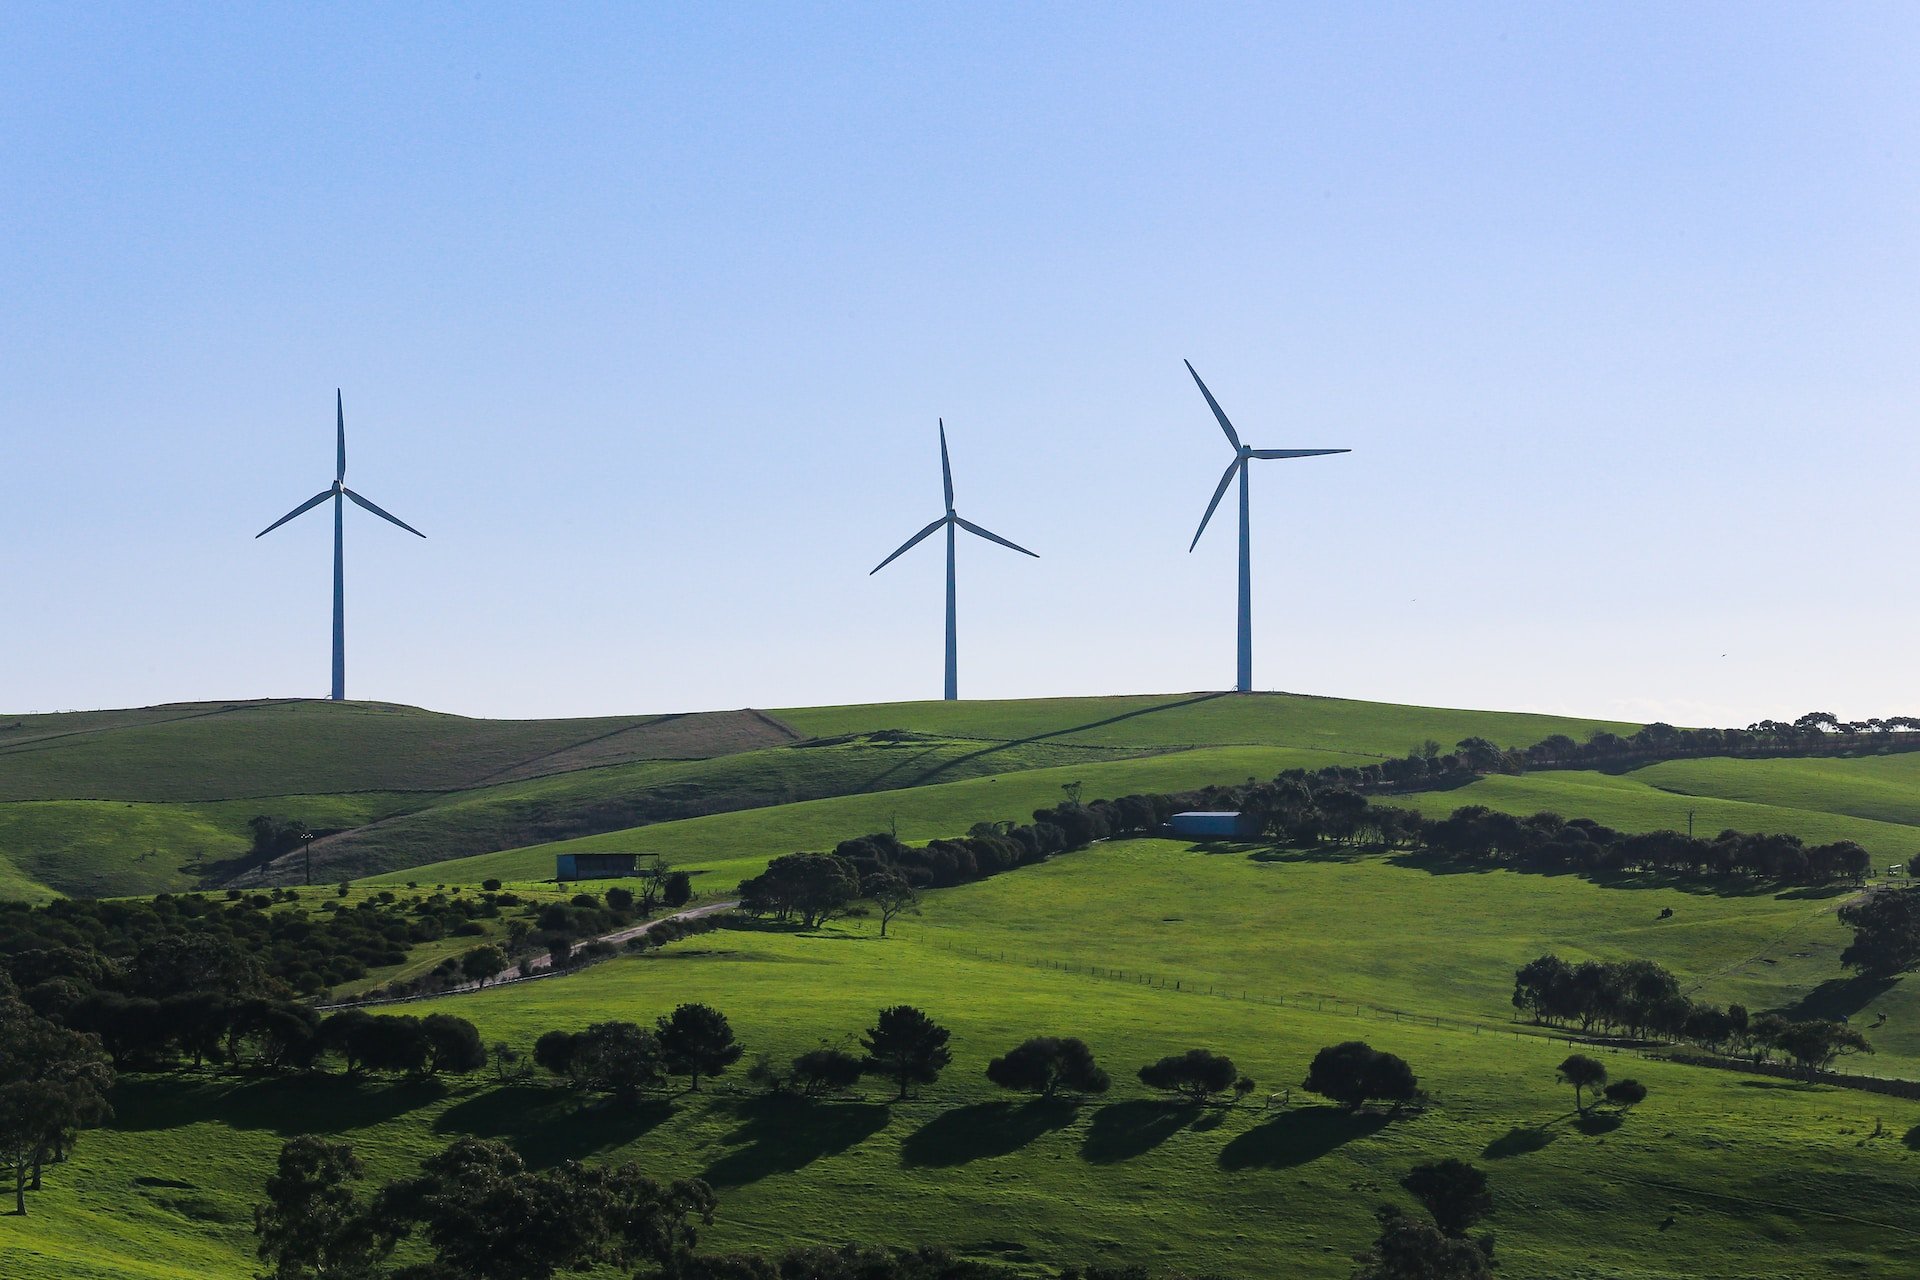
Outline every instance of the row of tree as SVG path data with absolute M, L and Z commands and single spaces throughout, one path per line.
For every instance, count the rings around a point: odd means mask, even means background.
M 1808 1072 L 1830 1066 L 1840 1055 L 1873 1051 L 1863 1034 L 1844 1023 L 1818 1019 L 1792 1020 L 1774 1012 L 1753 1016 L 1741 1005 L 1718 1006 L 1689 1000 L 1680 993 L 1678 978 L 1653 961 L 1639 960 L 1615 963 L 1591 961 L 1570 964 L 1549 953 L 1517 969 L 1512 1003 L 1539 1024 L 1577 1026 L 1584 1032 L 1622 1033 L 1631 1037 L 1693 1043 L 1712 1052 L 1751 1056 L 1758 1062 L 1778 1052 Z
M 744 1054 L 724 1013 L 703 1004 L 682 1004 L 649 1028 L 623 1021 L 598 1022 L 581 1031 L 549 1030 L 534 1044 L 533 1062 L 578 1089 L 603 1094 L 628 1105 L 674 1076 L 687 1078 L 689 1090 L 698 1092 L 701 1080 L 726 1073 Z M 875 1023 L 859 1037 L 859 1053 L 824 1043 L 780 1067 L 764 1056 L 748 1070 L 748 1081 L 771 1091 L 812 1098 L 845 1092 L 865 1076 L 879 1076 L 896 1089 L 895 1100 L 906 1100 L 913 1088 L 934 1083 L 951 1062 L 950 1031 L 914 1005 L 899 1005 L 879 1010 Z M 1112 1078 L 1078 1037 L 1034 1036 L 989 1061 L 985 1076 L 998 1087 L 1045 1097 L 1105 1094 Z M 1302 1087 L 1351 1108 L 1382 1101 L 1397 1108 L 1422 1100 L 1417 1078 L 1404 1060 L 1354 1040 L 1321 1050 L 1312 1063 Z M 1136 1075 L 1145 1086 L 1194 1103 L 1210 1103 L 1230 1092 L 1243 1097 L 1256 1087 L 1225 1054 L 1194 1048 L 1141 1066 Z

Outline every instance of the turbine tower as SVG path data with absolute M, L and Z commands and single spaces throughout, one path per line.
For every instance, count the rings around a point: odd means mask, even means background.
M 1234 428 L 1190 362 L 1184 363 L 1237 455 L 1222 476 L 1189 548 L 1190 553 L 1197 544 L 1228 486 L 1237 473 L 1239 481 L 1239 540 L 1237 692 L 1250 692 L 1252 687 L 1251 597 L 1250 572 L 1250 527 L 1248 464 L 1252 459 L 1288 459 L 1346 453 L 1349 449 L 1255 449 L 1243 444 Z
M 343 701 L 345 697 L 343 532 L 343 497 L 387 521 L 420 537 L 426 536 L 345 486 L 346 457 L 343 404 L 338 388 L 336 394 L 337 440 L 336 478 L 330 487 L 304 502 L 256 535 L 257 539 L 331 498 L 334 504 L 333 606 L 331 701 Z
M 915 534 L 872 570 L 869 577 L 942 527 L 946 527 L 946 614 L 944 699 L 957 700 L 957 651 L 955 561 L 956 529 L 961 529 L 1029 556 L 1038 558 L 1036 554 L 957 515 L 954 506 L 954 492 L 943 421 L 939 420 L 941 459 L 946 510 L 945 514 Z

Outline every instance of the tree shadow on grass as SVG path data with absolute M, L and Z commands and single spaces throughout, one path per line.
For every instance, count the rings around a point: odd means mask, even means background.
M 1248 855 L 1252 861 L 1267 863 L 1314 864 L 1349 864 L 1379 857 L 1380 849 L 1353 845 L 1321 845 L 1302 847 L 1263 847 Z
M 736 1104 L 733 1111 L 743 1122 L 722 1141 L 734 1149 L 719 1158 L 700 1176 L 717 1187 L 742 1187 L 774 1174 L 796 1171 L 822 1157 L 844 1152 L 887 1126 L 891 1109 L 881 1104 L 809 1100 L 786 1095 L 768 1095 Z
M 673 1107 L 663 1098 L 643 1098 L 635 1105 L 623 1106 L 606 1099 L 592 1100 L 574 1091 L 525 1084 L 496 1087 L 452 1106 L 435 1119 L 434 1132 L 507 1140 L 532 1167 L 544 1168 L 629 1144 L 658 1126 L 673 1114 Z
M 1820 1020 L 1843 1021 L 1858 1013 L 1874 1000 L 1898 985 L 1898 978 L 1854 975 L 1849 977 L 1826 979 L 1790 1006 L 1777 1011 L 1790 1021 Z
M 998 1101 L 969 1105 L 944 1112 L 906 1138 L 902 1145 L 902 1162 L 910 1167 L 953 1167 L 979 1159 L 1008 1155 L 1021 1149 L 1042 1136 L 1071 1124 L 1079 1111 L 1076 1101 L 1059 1098 L 1035 1098 L 1025 1102 Z
M 1505 1159 L 1534 1152 L 1542 1149 L 1554 1140 L 1557 1135 L 1546 1127 L 1524 1127 L 1516 1125 L 1511 1127 L 1507 1133 L 1487 1144 L 1482 1153 L 1483 1157 L 1491 1159 Z
M 1598 1136 L 1613 1132 L 1621 1127 L 1624 1121 L 1622 1116 L 1615 1112 L 1595 1111 L 1579 1117 L 1575 1122 L 1575 1127 L 1583 1134 L 1590 1136 Z
M 283 1138 L 305 1135 L 345 1133 L 388 1121 L 447 1097 L 447 1088 L 440 1080 L 392 1080 L 316 1074 L 273 1078 L 150 1076 L 122 1076 L 114 1089 L 112 1129 L 125 1132 L 155 1131 L 204 1122 L 219 1122 L 235 1129 L 269 1131 Z
M 1158 1146 L 1198 1117 L 1202 1109 L 1191 1103 L 1139 1100 L 1105 1105 L 1095 1112 L 1081 1148 L 1082 1158 L 1097 1164 L 1116 1163 L 1134 1158 Z
M 1353 1112 L 1333 1107 L 1317 1106 L 1287 1111 L 1275 1119 L 1240 1134 L 1222 1149 L 1218 1161 L 1222 1168 L 1230 1171 L 1252 1168 L 1289 1168 L 1314 1161 L 1352 1140 L 1373 1134 L 1388 1124 L 1389 1116 L 1371 1112 Z
M 1768 1079 L 1747 1079 L 1736 1082 L 1738 1087 L 1753 1089 L 1774 1090 L 1809 1093 L 1825 1093 L 1832 1087 L 1817 1083 L 1788 1079 L 1770 1078 Z
M 1779 881 L 1766 881 L 1738 875 L 1703 877 L 1664 872 L 1584 870 L 1565 866 L 1537 866 L 1522 862 L 1497 862 L 1453 855 L 1439 850 L 1423 849 L 1400 854 L 1388 859 L 1389 865 L 1425 871 L 1434 875 L 1479 874 L 1501 871 L 1548 877 L 1572 876 L 1602 888 L 1626 890 L 1666 889 L 1698 897 L 1751 898 L 1766 896 L 1820 898 L 1856 891 L 1843 886 L 1783 886 Z

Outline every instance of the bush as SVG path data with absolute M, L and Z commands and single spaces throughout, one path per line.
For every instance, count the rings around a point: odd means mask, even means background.
M 1239 1078 L 1239 1072 L 1229 1057 L 1202 1049 L 1191 1049 L 1184 1054 L 1170 1055 L 1139 1069 L 1138 1078 L 1149 1087 L 1184 1096 L 1195 1102 L 1205 1102 L 1232 1087 Z
M 987 1078 L 999 1087 L 1051 1097 L 1059 1090 L 1085 1094 L 1105 1093 L 1110 1087 L 1109 1074 L 1097 1065 L 1088 1046 L 1078 1038 L 1036 1037 L 1027 1040 L 1003 1056 L 992 1059 L 986 1070 Z
M 1404 1060 L 1393 1054 L 1375 1050 L 1362 1041 L 1351 1041 L 1322 1049 L 1315 1057 L 1302 1087 L 1355 1110 L 1371 1101 L 1388 1101 L 1397 1108 L 1420 1097 L 1417 1078 Z

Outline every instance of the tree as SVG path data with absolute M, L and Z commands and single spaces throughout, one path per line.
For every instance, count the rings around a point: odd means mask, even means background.
M 1389 1101 L 1395 1108 L 1419 1098 L 1418 1082 L 1409 1065 L 1396 1055 L 1374 1049 L 1362 1041 L 1350 1041 L 1322 1049 L 1314 1058 L 1302 1087 L 1356 1110 L 1370 1101 Z
M 17 1215 L 26 1214 L 25 1190 L 42 1186 L 42 1165 L 70 1150 L 79 1130 L 99 1124 L 112 1114 L 106 1098 L 114 1083 L 113 1069 L 97 1037 L 66 1028 L 36 1014 L 19 996 L 5 969 L 0 967 L 0 1166 L 13 1174 Z
M 763 874 L 741 882 L 738 890 L 745 910 L 770 914 L 783 921 L 798 917 L 803 928 L 813 929 L 844 912 L 859 897 L 859 882 L 851 864 L 835 855 L 818 853 L 796 853 L 774 858 Z
M 476 1027 L 470 1021 L 450 1014 L 436 1013 L 424 1018 L 420 1026 L 427 1042 L 428 1058 L 426 1070 L 431 1074 L 465 1074 L 478 1070 L 487 1064 L 487 1053 Z
M 666 883 L 670 873 L 669 864 L 663 856 L 655 854 L 649 857 L 637 866 L 636 873 L 640 883 L 639 910 L 643 918 L 652 918 L 665 893 Z
M 947 1046 L 951 1033 L 914 1006 L 900 1005 L 881 1010 L 875 1025 L 862 1036 L 862 1044 L 866 1052 L 862 1067 L 866 1072 L 890 1079 L 898 1085 L 897 1100 L 905 1100 L 912 1085 L 932 1083 L 952 1058 Z
M 376 1276 L 376 1263 L 390 1252 L 396 1239 L 367 1213 L 353 1186 L 365 1176 L 363 1167 L 349 1145 L 306 1134 L 283 1142 L 275 1171 L 265 1184 L 266 1202 L 254 1208 L 254 1233 L 259 1237 L 258 1256 L 272 1268 L 269 1280 L 360 1280 Z
M 792 1086 L 807 1098 L 845 1091 L 857 1083 L 863 1071 L 861 1059 L 840 1049 L 824 1046 L 800 1055 L 793 1060 L 789 1077 Z
M 655 1036 L 630 1022 L 611 1021 L 594 1024 L 573 1038 L 567 1058 L 566 1072 L 577 1087 L 611 1096 L 620 1106 L 636 1105 L 640 1091 L 658 1085 L 661 1072 L 661 1050 Z
M 672 871 L 665 878 L 662 888 L 662 902 L 668 909 L 675 909 L 685 906 L 693 897 L 691 876 L 686 871 Z
M 992 1059 L 986 1070 L 987 1079 L 1003 1088 L 1051 1097 L 1059 1090 L 1082 1094 L 1106 1093 L 1111 1082 L 1107 1072 L 1097 1065 L 1088 1046 L 1078 1038 L 1036 1037 L 1025 1041 L 1003 1056 Z
M 357 1027 L 356 1046 L 359 1059 L 367 1069 L 421 1075 L 427 1071 L 432 1053 L 432 1043 L 421 1020 L 407 1015 L 371 1016 Z
M 537 1065 L 555 1075 L 570 1076 L 576 1042 L 579 1034 L 562 1030 L 552 1030 L 544 1033 L 537 1038 L 533 1053 L 534 1060 Z
M 421 1176 L 386 1185 L 376 1199 L 375 1216 L 417 1232 L 434 1257 L 431 1265 L 412 1274 L 468 1280 L 546 1280 L 557 1270 L 583 1270 L 604 1265 L 629 1270 L 640 1260 L 655 1264 L 643 1270 L 676 1275 L 697 1239 L 694 1222 L 711 1223 L 716 1200 L 705 1182 L 690 1180 L 662 1187 L 630 1164 L 607 1168 L 567 1163 L 548 1171 L 529 1171 L 516 1153 L 503 1143 L 463 1138 L 423 1163 Z
M 1645 1100 L 1648 1091 L 1645 1085 L 1630 1077 L 1605 1085 L 1604 1096 L 1609 1103 L 1623 1111 L 1627 1110 Z
M 904 914 L 919 915 L 919 894 L 899 869 L 888 867 L 867 877 L 862 886 L 862 894 L 874 903 L 880 914 L 881 926 L 880 937 L 886 937 L 890 922 L 897 916 Z
M 487 1048 L 488 1060 L 493 1067 L 495 1078 L 502 1083 L 525 1080 L 531 1075 L 533 1065 L 522 1051 L 506 1041 L 496 1041 Z
M 1138 1069 L 1138 1078 L 1148 1087 L 1183 1096 L 1196 1103 L 1205 1103 L 1232 1087 L 1240 1075 L 1231 1058 L 1203 1049 L 1190 1049 L 1183 1054 L 1169 1055 Z
M 1810 1076 L 1814 1071 L 1827 1067 L 1842 1054 L 1858 1052 L 1873 1053 L 1872 1046 L 1860 1032 L 1842 1023 L 1815 1019 L 1774 1025 L 1767 1027 L 1770 1044 L 1785 1053 Z
M 1838 920 L 1854 930 L 1853 942 L 1841 953 L 1841 963 L 1871 976 L 1892 976 L 1920 966 L 1920 894 L 1910 889 L 1881 889 L 1839 908 Z
M 669 1015 L 658 1019 L 656 1036 L 663 1065 L 669 1074 L 690 1076 L 690 1091 L 698 1092 L 701 1076 L 721 1074 L 742 1056 L 743 1048 L 735 1039 L 727 1019 L 720 1011 L 703 1004 L 681 1004 Z
M 482 945 L 467 951 L 460 959 L 460 969 L 465 978 L 482 987 L 490 980 L 507 969 L 508 965 L 507 957 L 494 945 Z
M 1473 1165 L 1454 1158 L 1417 1165 L 1401 1181 L 1401 1185 L 1425 1207 L 1445 1235 L 1457 1238 L 1493 1211 L 1493 1202 L 1485 1174 Z
M 1588 1090 L 1599 1091 L 1606 1083 L 1608 1074 L 1605 1065 L 1593 1057 L 1580 1054 L 1574 1054 L 1567 1057 L 1557 1068 L 1557 1077 L 1561 1082 L 1573 1086 L 1576 1093 L 1576 1108 L 1583 1115 L 1589 1111 L 1582 1094 Z
M 1483 1244 L 1448 1237 L 1433 1226 L 1401 1212 L 1396 1206 L 1388 1206 L 1380 1211 L 1381 1232 L 1370 1251 L 1360 1258 L 1360 1266 L 1353 1274 L 1354 1280 L 1490 1280 L 1493 1274 L 1487 1249 Z

